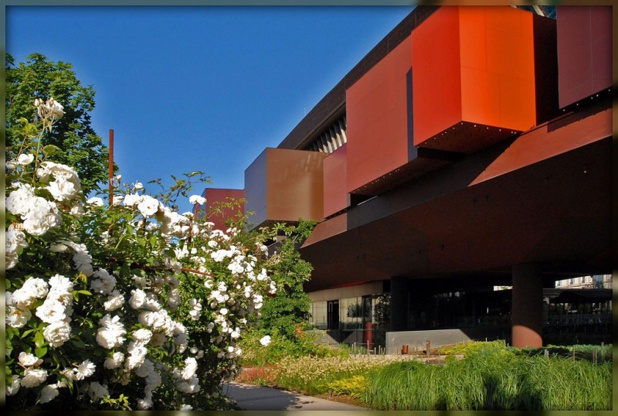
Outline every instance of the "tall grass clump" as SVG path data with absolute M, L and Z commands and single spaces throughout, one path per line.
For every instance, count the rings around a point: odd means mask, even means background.
M 464 360 L 449 358 L 445 364 L 428 364 L 410 361 L 392 364 L 377 371 L 373 375 L 362 400 L 375 410 L 611 410 L 612 373 L 610 361 L 598 364 L 585 360 L 575 360 L 558 356 L 547 357 L 539 355 L 531 356 L 519 353 L 516 349 L 490 345 L 474 349 Z

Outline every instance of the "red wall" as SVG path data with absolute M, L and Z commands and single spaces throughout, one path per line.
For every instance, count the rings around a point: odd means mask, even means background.
M 351 193 L 361 186 L 407 163 L 408 159 L 408 134 L 407 75 L 411 67 L 410 44 L 409 37 L 387 55 L 346 91 L 347 143 L 348 170 L 347 181 L 347 190 Z
M 512 131 L 524 131 L 536 124 L 535 75 L 533 13 L 508 7 L 442 7 L 411 33 L 413 79 L 414 145 L 463 152 L 472 152 L 503 138 L 501 134 L 486 135 L 480 140 L 478 132 L 469 127 L 475 125 L 485 130 L 495 128 Z
M 349 205 L 349 199 L 346 186 L 347 184 L 347 143 L 329 155 L 324 160 L 324 218 L 332 215 L 348 207 Z
M 225 225 L 225 221 L 229 218 L 235 217 L 239 211 L 244 213 L 244 202 L 232 209 L 228 208 L 224 209 L 219 213 L 215 214 L 211 209 L 220 202 L 228 202 L 228 198 L 232 198 L 237 200 L 244 198 L 244 191 L 235 189 L 207 188 L 202 195 L 207 199 L 206 206 L 206 220 L 215 223 L 213 228 L 225 231 L 228 227 Z
M 559 103 L 562 108 L 588 97 L 610 87 L 612 83 L 612 9 L 609 5 L 604 7 L 598 6 L 558 6 L 557 12 L 558 59 L 559 71 Z

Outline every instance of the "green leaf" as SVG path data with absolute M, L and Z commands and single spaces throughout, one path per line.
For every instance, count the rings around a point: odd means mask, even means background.
M 39 358 L 41 358 L 46 355 L 48 348 L 43 346 L 44 347 L 39 347 L 35 348 L 35 355 Z
M 42 331 L 38 331 L 35 333 L 34 340 L 35 346 L 39 348 L 43 346 L 45 343 L 45 342 Z
M 44 157 L 49 157 L 56 154 L 62 153 L 62 149 L 54 145 L 47 145 L 43 147 L 43 154 L 46 156 Z

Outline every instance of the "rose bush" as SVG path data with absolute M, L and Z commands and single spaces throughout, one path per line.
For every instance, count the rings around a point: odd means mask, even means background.
M 238 370 L 238 360 L 242 352 L 238 344 L 252 317 L 258 314 L 265 297 L 275 293 L 278 287 L 269 275 L 269 261 L 264 243 L 268 237 L 265 233 L 246 234 L 233 227 L 225 232 L 213 229 L 213 224 L 187 213 L 181 214 L 167 205 L 169 194 L 162 198 L 149 195 L 141 183 L 122 184 L 120 175 L 114 182 L 114 196 L 109 207 L 98 197 L 86 198 L 81 189 L 79 177 L 71 167 L 53 162 L 52 157 L 59 149 L 41 143 L 42 132 L 51 128 L 63 114 L 63 107 L 52 99 L 45 101 L 36 99 L 37 117 L 35 121 L 20 120 L 23 139 L 19 149 L 10 149 L 18 156 L 6 162 L 6 369 L 6 405 L 12 409 L 225 409 L 231 406 L 220 393 L 222 380 L 233 378 Z M 182 181 L 173 191 L 184 196 L 191 183 Z M 191 202 L 204 204 L 203 198 L 191 196 Z

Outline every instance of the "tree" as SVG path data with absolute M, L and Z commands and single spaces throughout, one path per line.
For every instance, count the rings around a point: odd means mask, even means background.
M 44 101 L 52 97 L 64 106 L 64 116 L 58 121 L 53 130 L 46 131 L 42 139 L 45 145 L 53 145 L 60 149 L 54 156 L 55 161 L 73 167 L 77 172 L 81 180 L 81 185 L 84 195 L 97 188 L 98 184 L 107 181 L 108 150 L 91 126 L 91 113 L 95 106 L 93 86 L 84 87 L 76 77 L 71 64 L 60 61 L 54 63 L 41 54 L 35 53 L 27 57 L 26 61 L 16 65 L 12 56 L 7 53 L 6 70 L 6 114 L 7 118 L 6 133 L 6 160 L 15 159 L 19 145 L 24 139 L 20 134 L 20 117 L 32 120 L 37 116 L 34 101 L 37 97 Z
M 270 260 L 271 266 L 270 273 L 272 278 L 278 285 L 278 296 L 267 298 L 261 311 L 261 325 L 265 331 L 278 330 L 280 334 L 291 340 L 297 338 L 304 326 L 306 326 L 310 317 L 311 298 L 304 292 L 303 284 L 310 280 L 313 267 L 310 263 L 302 259 L 298 250 L 299 246 L 308 238 L 315 226 L 315 221 L 299 220 L 299 224 L 295 226 L 287 226 L 283 224 L 278 224 L 273 228 L 282 232 L 285 237 Z

